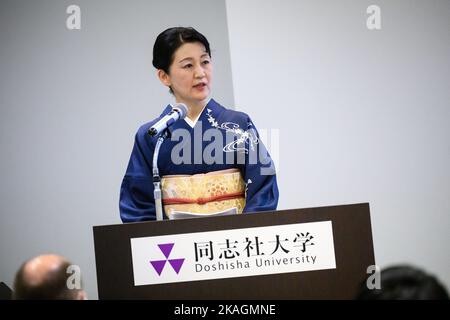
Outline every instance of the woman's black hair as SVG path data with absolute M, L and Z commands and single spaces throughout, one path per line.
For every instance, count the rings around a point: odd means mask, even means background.
M 207 53 L 211 56 L 209 43 L 206 37 L 191 27 L 174 27 L 167 29 L 158 35 L 153 48 L 153 59 L 152 63 L 155 68 L 164 70 L 169 75 L 169 68 L 173 61 L 175 52 L 179 47 L 185 43 L 201 42 L 204 45 Z

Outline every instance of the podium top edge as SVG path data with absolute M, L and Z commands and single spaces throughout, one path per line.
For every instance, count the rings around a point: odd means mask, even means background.
M 327 205 L 314 207 L 310 207 L 294 208 L 278 210 L 269 211 L 251 212 L 243 213 L 246 214 L 251 214 L 256 213 L 260 214 L 279 213 L 291 212 L 297 210 L 303 210 L 301 211 L 308 210 L 320 209 L 322 210 L 327 208 L 331 209 L 338 208 L 349 207 L 366 206 L 370 209 L 370 202 L 361 202 L 359 203 L 354 203 L 334 205 Z M 92 227 L 94 230 L 99 228 L 116 226 L 125 225 L 131 225 L 145 223 L 163 223 L 169 221 L 181 221 L 179 220 L 170 220 L 166 219 L 161 221 L 155 220 L 149 220 L 133 222 L 114 224 L 100 225 L 96 225 Z M 217 217 L 210 217 L 213 218 L 219 218 Z

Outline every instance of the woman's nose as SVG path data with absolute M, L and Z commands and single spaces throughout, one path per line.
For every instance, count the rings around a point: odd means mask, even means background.
M 195 69 L 194 77 L 195 76 L 197 78 L 203 78 L 205 76 L 205 72 L 201 66 L 197 66 Z

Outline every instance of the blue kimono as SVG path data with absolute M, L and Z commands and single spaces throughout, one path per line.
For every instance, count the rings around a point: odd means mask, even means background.
M 193 128 L 184 120 L 177 121 L 168 129 L 170 138 L 166 139 L 161 146 L 158 161 L 158 165 L 160 176 L 179 174 L 191 175 L 233 168 L 237 168 L 241 171 L 246 187 L 246 203 L 243 212 L 254 212 L 276 210 L 279 195 L 274 165 L 248 115 L 242 112 L 226 109 L 211 98 Z M 163 112 L 160 117 L 140 127 L 135 137 L 134 145 L 126 172 L 121 186 L 120 197 L 120 215 L 123 222 L 134 222 L 156 219 L 155 203 L 153 193 L 152 166 L 153 154 L 157 139 L 148 135 L 148 129 L 161 118 L 173 109 L 169 104 Z

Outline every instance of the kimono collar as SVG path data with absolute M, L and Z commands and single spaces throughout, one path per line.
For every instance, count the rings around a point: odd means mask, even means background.
M 200 118 L 204 110 L 210 101 L 212 99 L 210 98 L 206 104 L 203 107 L 195 120 L 192 120 L 190 119 L 186 116 L 184 120 L 192 129 L 193 127 L 194 129 L 195 125 Z M 173 105 L 171 104 L 170 105 L 173 109 Z
M 223 107 L 220 106 L 215 100 L 211 98 L 203 109 L 198 118 L 196 122 L 196 123 L 199 121 L 203 121 L 204 124 L 208 123 L 206 113 L 215 114 L 217 114 Z M 184 128 L 187 126 L 192 129 L 192 127 L 185 121 L 177 121 L 170 127 L 169 128 L 170 133 L 171 133 L 178 128 Z M 160 117 L 162 117 L 168 114 L 172 109 L 173 108 L 171 104 L 169 104 L 164 110 L 161 114 Z

